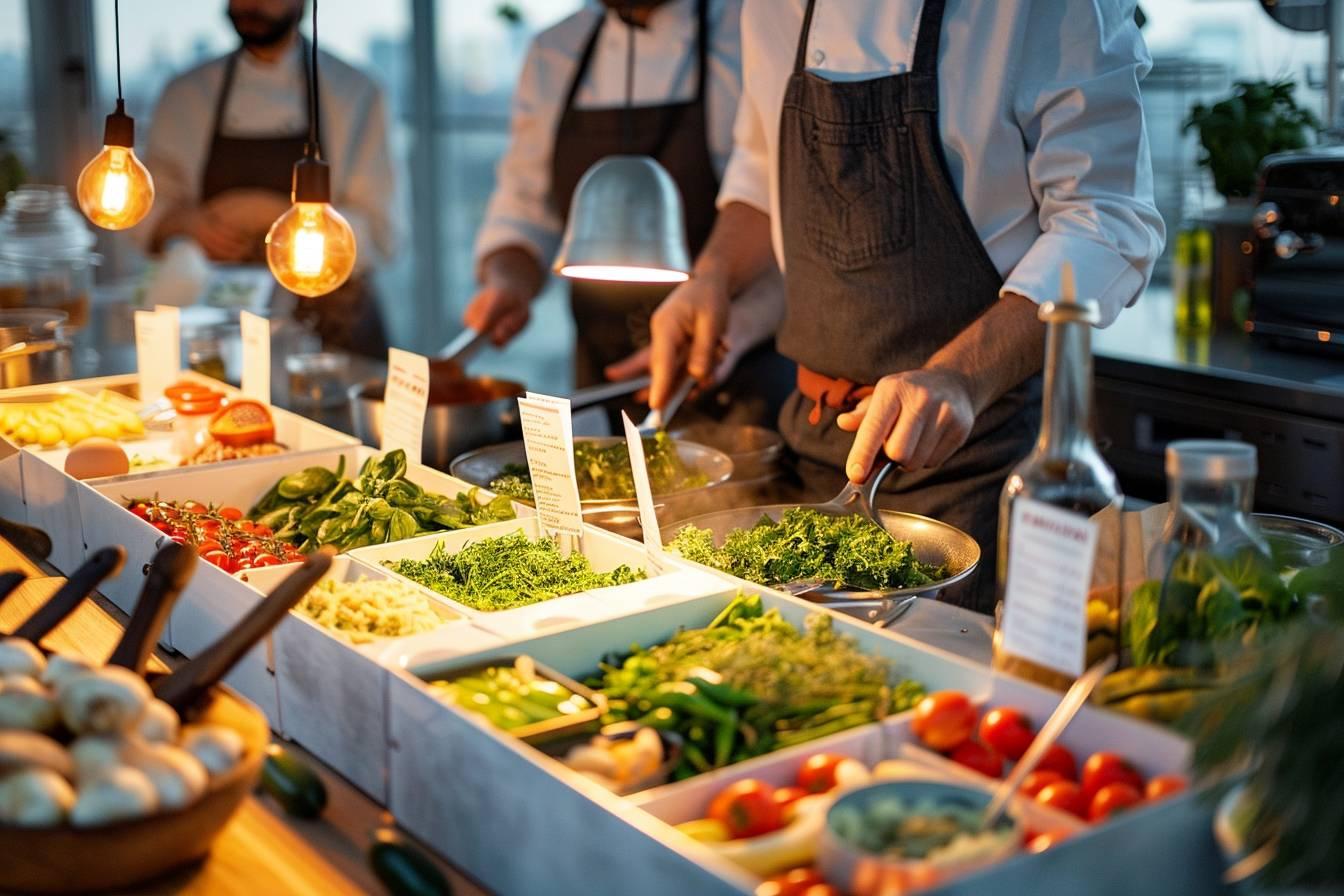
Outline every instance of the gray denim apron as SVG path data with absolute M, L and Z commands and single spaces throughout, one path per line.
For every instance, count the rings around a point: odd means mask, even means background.
M 215 106 L 210 147 L 202 176 L 200 199 L 201 203 L 232 189 L 258 189 L 291 195 L 293 164 L 303 157 L 308 133 L 306 125 L 301 133 L 268 137 L 227 137 L 220 132 L 233 85 L 239 49 L 227 57 L 221 88 Z M 357 274 L 333 292 L 316 298 L 294 296 L 294 317 L 308 324 L 320 336 L 324 347 L 341 349 L 378 358 L 385 358 L 387 345 L 383 323 L 370 277 Z M 306 80 L 311 78 L 306 40 L 300 37 Z M 251 262 L 265 262 L 264 244 L 258 240 Z M 312 115 L 310 90 L 305 89 L 309 104 L 308 115 Z M 276 295 L 285 295 L 278 286 Z
M 811 371 L 868 385 L 885 375 L 919 367 L 996 302 L 1002 280 L 967 215 L 948 170 L 939 133 L 937 57 L 945 0 L 924 0 L 911 71 L 855 82 L 833 82 L 806 71 L 805 60 L 815 0 L 808 1 L 780 120 L 780 211 L 786 267 L 787 312 L 778 339 L 781 352 Z M 1030 448 L 1039 424 L 1040 380 L 1035 376 L 1006 395 L 981 414 L 966 445 L 939 469 L 905 472 L 889 478 L 879 505 L 938 518 L 969 532 L 980 543 L 982 555 L 977 578 L 942 598 L 987 614 L 993 610 L 998 494 L 1011 468 Z M 838 410 L 822 407 L 818 424 L 808 422 L 813 404 L 795 390 L 780 415 L 780 430 L 798 457 L 799 472 L 809 496 L 825 500 L 840 490 L 853 435 L 835 426 Z
M 583 50 L 569 85 L 555 137 L 551 171 L 551 203 L 566 220 L 575 186 L 591 165 L 610 154 L 637 153 L 652 156 L 666 168 L 680 189 L 685 213 L 686 236 L 693 257 L 701 250 L 714 224 L 719 180 L 709 148 L 706 98 L 710 33 L 707 0 L 698 0 L 697 9 L 696 65 L 698 90 L 690 101 L 629 108 L 575 109 L 574 101 L 607 18 L 604 12 Z M 650 314 L 673 288 L 664 284 L 613 284 L 578 280 L 570 282 L 571 306 L 576 328 L 575 386 L 582 387 L 605 382 L 604 368 L 649 344 Z M 795 367 L 766 343 L 743 357 L 726 383 L 690 404 L 677 416 L 678 424 L 707 419 L 768 425 L 774 421 L 787 394 Z M 627 409 L 642 416 L 632 401 Z

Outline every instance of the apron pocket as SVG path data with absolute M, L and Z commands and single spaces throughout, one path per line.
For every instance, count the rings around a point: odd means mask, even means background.
M 906 249 L 910 245 L 909 216 L 910 157 L 906 126 L 891 123 L 850 126 L 814 122 L 809 132 L 806 173 L 809 197 L 818 204 L 805 216 L 805 229 L 814 248 L 839 270 L 862 270 L 884 257 Z

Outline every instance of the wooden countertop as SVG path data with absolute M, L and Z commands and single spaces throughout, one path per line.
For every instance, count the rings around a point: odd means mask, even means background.
M 149 896 L 188 894 L 192 896 L 260 896 L 274 893 L 289 896 L 334 896 L 384 892 L 363 857 L 372 831 L 389 820 L 381 808 L 294 744 L 285 747 L 311 764 L 324 780 L 330 801 L 322 819 L 305 821 L 287 817 L 268 797 L 250 796 L 216 842 L 211 854 L 202 862 L 169 875 L 133 892 Z M 51 650 L 102 660 L 108 656 L 122 633 L 121 614 L 98 596 L 88 600 L 43 642 Z M 0 631 L 10 632 L 64 581 L 63 577 L 52 575 L 0 538 L 0 570 L 22 569 L 31 577 L 0 605 Z M 485 892 L 445 864 L 439 863 L 459 896 L 471 896 Z

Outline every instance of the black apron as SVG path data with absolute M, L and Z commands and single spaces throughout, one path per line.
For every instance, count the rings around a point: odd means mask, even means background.
M 582 52 L 567 91 L 555 137 L 551 168 L 551 204 L 566 221 L 574 191 L 583 174 L 596 162 L 610 155 L 631 153 L 651 156 L 664 166 L 678 186 L 683 199 L 687 242 L 693 256 L 699 253 L 714 226 L 719 181 L 708 146 L 707 103 L 709 29 L 708 0 L 698 0 L 696 42 L 697 92 L 690 101 L 632 108 L 575 109 L 574 100 L 588 68 L 607 17 L 604 11 Z M 580 388 L 607 381 L 603 369 L 649 344 L 649 323 L 652 313 L 673 287 L 666 284 L 608 283 L 573 279 L 569 284 L 571 307 L 576 327 L 575 385 Z M 707 419 L 772 425 L 789 390 L 794 368 L 767 343 L 742 357 L 728 381 L 677 413 L 678 424 Z
M 997 301 L 1002 280 L 966 212 L 948 170 L 939 133 L 937 57 L 945 0 L 924 0 L 910 72 L 855 82 L 831 82 L 806 71 L 805 59 L 815 0 L 808 1 L 780 120 L 780 211 L 786 267 L 787 312 L 779 334 L 779 349 L 802 366 L 826 375 L 869 384 L 890 373 L 918 368 Z M 938 518 L 967 531 L 979 542 L 982 554 L 977 577 L 942 598 L 987 614 L 993 610 L 999 492 L 1013 465 L 1031 449 L 1040 421 L 1040 379 L 1038 375 L 1010 391 L 978 417 L 968 443 L 940 468 L 890 476 L 879 505 Z M 812 404 L 795 391 L 780 414 L 780 430 L 799 457 L 799 472 L 810 498 L 826 500 L 840 490 L 853 435 L 835 426 L 838 410 L 822 407 L 819 426 L 808 423 Z
M 258 189 L 291 195 L 293 164 L 303 157 L 308 135 L 307 127 L 299 134 L 270 137 L 227 137 L 222 134 L 221 128 L 231 93 L 240 49 L 228 55 L 213 118 L 211 144 L 202 178 L 200 201 L 204 203 L 217 195 L 233 189 Z M 387 346 L 384 327 L 370 276 L 355 274 L 345 284 L 328 294 L 314 298 L 295 296 L 294 317 L 314 329 L 321 338 L 324 348 L 335 348 L 385 359 Z M 310 84 L 309 57 L 305 41 L 301 38 L 306 83 Z M 264 243 L 258 242 L 253 261 L 265 262 Z M 309 104 L 308 115 L 312 117 L 311 92 L 305 89 Z

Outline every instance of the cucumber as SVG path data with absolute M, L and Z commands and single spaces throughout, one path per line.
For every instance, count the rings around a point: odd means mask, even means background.
M 374 832 L 374 839 L 368 851 L 368 861 L 376 876 L 392 896 L 451 896 L 452 888 L 438 867 L 419 849 L 411 844 L 395 830 L 388 828 L 381 828 Z
M 327 804 L 327 793 L 323 782 L 309 766 L 276 744 L 272 744 L 268 749 L 263 765 L 261 780 L 262 787 L 288 814 L 302 818 L 318 818 Z

